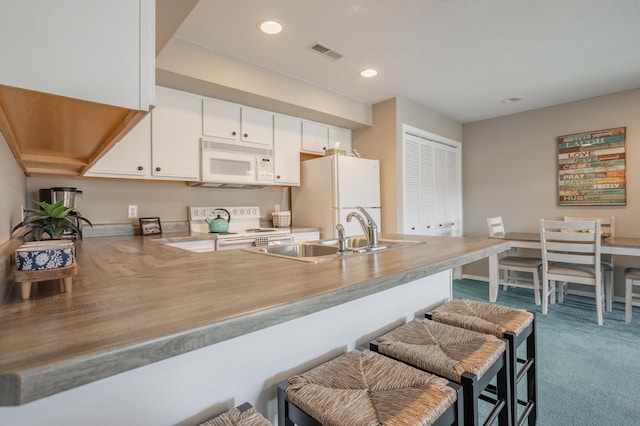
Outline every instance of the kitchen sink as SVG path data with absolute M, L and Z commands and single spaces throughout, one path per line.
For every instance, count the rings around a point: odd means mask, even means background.
M 348 251 L 363 252 L 369 252 L 389 249 L 399 245 L 404 246 L 423 242 L 420 241 L 393 240 L 383 239 L 378 239 L 378 246 L 374 248 L 370 248 L 367 239 L 362 237 L 348 237 L 346 240 L 346 248 Z M 319 244 L 338 247 L 338 239 L 331 239 L 329 240 L 320 241 Z
M 261 247 L 255 251 L 271 254 L 277 254 L 283 256 L 304 258 L 309 257 L 320 257 L 330 255 L 337 255 L 337 247 L 313 243 L 300 243 L 298 244 L 275 245 L 273 246 Z
M 369 248 L 366 238 L 351 237 L 346 239 L 346 252 L 342 254 L 338 254 L 338 240 L 334 239 L 315 242 L 308 242 L 260 247 L 255 247 L 243 249 L 245 251 L 301 261 L 315 263 L 340 258 L 340 257 L 371 253 L 418 244 L 425 244 L 425 241 L 392 240 L 379 239 L 379 246 L 375 248 Z

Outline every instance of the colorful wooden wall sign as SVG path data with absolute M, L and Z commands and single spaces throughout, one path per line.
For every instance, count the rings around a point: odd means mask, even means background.
M 626 127 L 561 136 L 557 137 L 558 149 L 558 204 L 563 206 L 576 205 L 626 205 L 626 168 L 625 149 Z

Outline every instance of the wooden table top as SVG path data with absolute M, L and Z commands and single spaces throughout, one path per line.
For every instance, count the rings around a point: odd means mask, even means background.
M 505 250 L 510 242 L 491 239 L 404 236 L 384 233 L 381 238 L 423 240 L 427 243 L 370 254 L 348 256 L 342 259 L 313 264 L 237 250 L 206 253 L 194 253 L 160 244 L 156 238 L 138 236 L 87 238 L 77 243 L 78 275 L 74 278 L 72 294 L 34 295 L 31 300 L 22 301 L 16 288 L 0 309 L 0 405 L 18 405 L 125 371 L 293 319 L 474 261 Z
M 634 256 L 640 256 L 640 238 L 638 237 L 610 236 L 601 240 L 601 251 L 605 254 L 616 254 Z M 540 241 L 540 233 L 535 233 L 510 232 L 505 234 L 502 238 L 497 237 L 495 238 L 511 241 L 513 246 L 517 247 L 519 243 L 531 243 L 534 245 L 539 245 Z

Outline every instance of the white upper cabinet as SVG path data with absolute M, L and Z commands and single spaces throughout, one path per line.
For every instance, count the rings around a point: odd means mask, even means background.
M 155 65 L 155 2 L 151 0 L 122 0 L 100 1 L 70 0 L 21 0 L 2 2 L 0 17 L 0 39 L 2 43 L 2 65 L 0 69 L 0 84 L 131 109 L 149 111 L 149 105 L 154 105 Z
M 248 107 L 215 99 L 205 98 L 203 101 L 203 112 L 202 131 L 204 136 L 219 138 L 231 141 L 240 141 L 253 143 L 264 145 L 273 146 L 273 113 L 263 110 Z
M 351 152 L 351 131 L 286 115 L 276 114 L 271 112 L 158 86 L 156 90 L 157 106 L 90 169 L 84 176 L 138 179 L 194 181 L 200 180 L 200 140 L 203 136 L 233 143 L 245 143 L 262 148 L 273 150 L 274 184 L 285 186 L 300 186 L 300 153 L 305 141 L 315 148 L 306 148 L 307 152 L 323 155 L 328 144 L 340 141 L 340 148 Z
M 202 126 L 202 97 L 158 86 L 157 91 L 157 105 L 152 112 L 152 177 L 162 179 L 195 181 L 199 180 L 199 165 L 200 141 Z
M 243 141 L 273 146 L 273 113 L 268 111 L 247 107 L 242 107 L 241 112 L 241 118 L 242 132 L 241 137 Z
M 85 174 L 86 176 L 195 181 L 199 180 L 199 144 L 201 128 L 201 97 L 187 93 L 161 87 L 157 87 L 157 106 L 135 127 L 112 148 Z
M 240 122 L 241 118 L 241 107 L 240 105 L 214 99 L 205 98 L 203 101 L 203 135 L 235 141 L 239 141 L 241 132 Z
M 328 148 L 336 148 L 336 143 L 339 142 L 339 149 L 345 150 L 348 156 L 350 154 L 352 149 L 351 136 L 351 130 L 342 128 L 332 127 L 330 126 L 328 129 L 328 135 L 329 139 L 328 144 Z
M 274 115 L 274 181 L 276 185 L 300 186 L 300 157 L 301 135 L 301 120 L 293 117 Z
M 89 171 L 84 176 L 109 177 L 134 178 L 147 178 L 151 176 L 151 114 L 149 114 L 139 123 L 100 159 L 94 165 Z
M 306 120 L 302 120 L 302 143 L 301 147 L 302 151 L 321 155 L 325 154 L 328 144 L 328 130 L 329 126 L 324 124 L 314 122 Z

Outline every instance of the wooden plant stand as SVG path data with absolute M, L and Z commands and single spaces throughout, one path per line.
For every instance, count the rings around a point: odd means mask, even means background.
M 23 300 L 29 299 L 31 291 L 31 284 L 35 282 L 58 279 L 61 279 L 60 286 L 60 291 L 71 293 L 72 289 L 72 279 L 77 273 L 77 265 L 75 261 L 71 265 L 60 268 L 31 271 L 15 271 L 15 282 L 21 284 L 21 296 Z

